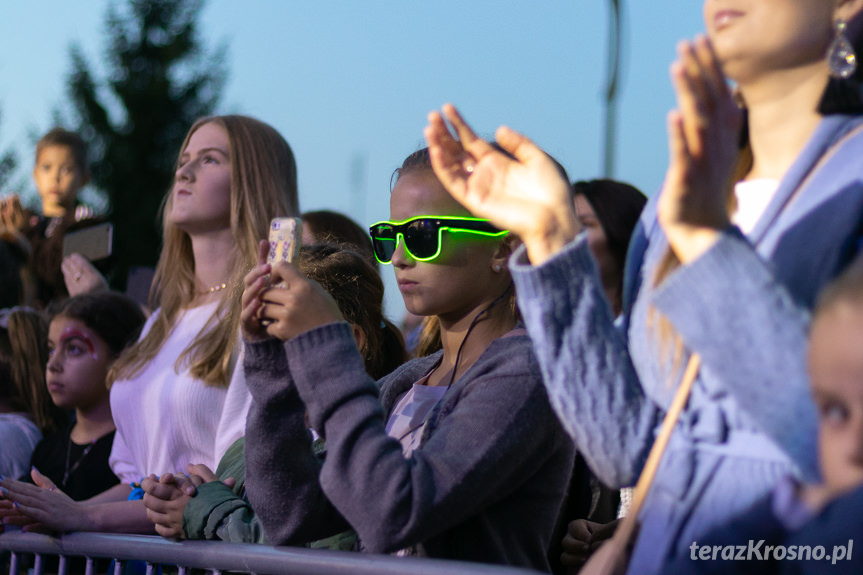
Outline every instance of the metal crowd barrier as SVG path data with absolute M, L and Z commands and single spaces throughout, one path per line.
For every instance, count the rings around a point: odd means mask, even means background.
M 122 575 L 124 561 L 140 561 L 146 563 L 146 575 L 156 575 L 158 565 L 172 565 L 179 575 L 190 575 L 190 569 L 202 569 L 217 575 L 227 572 L 262 574 L 313 575 L 347 574 L 360 575 L 534 575 L 538 572 L 526 569 L 433 559 L 403 558 L 362 553 L 209 541 L 173 541 L 154 536 L 124 535 L 93 533 L 72 533 L 58 537 L 14 531 L 0 534 L 0 566 L 8 562 L 10 575 L 21 575 L 22 560 L 33 556 L 32 575 L 44 575 L 46 559 L 59 556 L 58 575 L 68 575 L 70 559 L 78 557 L 86 558 L 85 575 L 96 575 L 96 559 L 114 559 L 113 575 Z

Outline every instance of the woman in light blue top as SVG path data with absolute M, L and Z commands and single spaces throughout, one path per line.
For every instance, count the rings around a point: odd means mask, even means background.
M 596 474 L 609 485 L 633 485 L 644 464 L 658 425 L 673 396 L 689 354 L 699 352 L 703 364 L 640 517 L 641 527 L 630 565 L 633 572 L 655 573 L 713 526 L 738 513 L 770 489 L 781 475 L 790 471 L 806 479 L 816 478 L 816 411 L 810 399 L 805 364 L 808 311 L 821 287 L 845 267 L 859 249 L 863 217 L 863 124 L 858 87 L 840 79 L 850 60 L 831 43 L 863 8 L 861 0 L 754 0 L 734 3 L 705 0 L 704 13 L 709 37 L 679 44 L 679 59 L 670 67 L 679 107 L 669 115 L 670 165 L 662 191 L 647 207 L 628 255 L 623 330 L 616 329 L 585 239 L 568 202 L 568 187 L 546 155 L 527 139 L 504 127 L 497 131 L 498 142 L 517 157 L 511 161 L 477 138 L 451 105 L 443 110 L 458 132 L 458 142 L 449 132 L 441 114 L 432 113 L 426 132 L 437 174 L 452 194 L 471 210 L 520 235 L 526 247 L 513 255 L 512 269 L 519 300 L 555 409 Z M 735 81 L 748 116 L 744 120 L 722 74 Z M 828 92 L 845 96 L 838 107 L 821 99 Z M 747 146 L 738 150 L 741 121 L 746 121 Z

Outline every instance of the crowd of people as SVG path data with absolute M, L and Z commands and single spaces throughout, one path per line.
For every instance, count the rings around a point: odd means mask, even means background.
M 0 515 L 4 527 L 47 532 L 93 531 L 297 546 L 516 565 L 554 573 L 861 572 L 863 557 L 852 549 L 863 505 L 863 104 L 852 43 L 860 34 L 863 0 L 760 0 L 738 4 L 704 0 L 707 35 L 681 43 L 670 73 L 678 104 L 668 117 L 669 167 L 660 191 L 649 200 L 638 190 L 615 180 L 571 181 L 561 165 L 524 136 L 502 126 L 493 142 L 482 140 L 451 104 L 429 115 L 424 134 L 429 147 L 408 154 L 393 174 L 388 217 L 366 230 L 336 211 L 299 213 L 294 151 L 276 130 L 257 119 L 235 115 L 202 118 L 188 129 L 162 215 L 162 247 L 147 307 L 108 289 L 100 268 L 77 253 L 63 257 L 63 237 L 103 222 L 76 199 L 89 177 L 85 143 L 59 127 L 38 141 L 33 175 L 43 206 L 33 214 L 12 197 L 0 203 L 2 306 L 0 313 Z M 302 215 L 303 246 L 295 262 L 267 261 L 270 219 Z M 391 265 L 414 327 L 401 331 L 384 316 L 382 276 Z

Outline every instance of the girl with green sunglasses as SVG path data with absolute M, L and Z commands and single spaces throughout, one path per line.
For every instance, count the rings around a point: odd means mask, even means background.
M 440 255 L 443 232 L 476 234 L 491 237 L 501 237 L 507 235 L 508 231 L 496 229 L 488 220 L 470 217 L 461 217 L 419 216 L 400 222 L 383 221 L 372 225 L 369 230 L 376 258 L 381 264 L 389 264 L 400 240 L 404 245 L 404 249 L 409 256 L 418 261 L 432 261 Z
M 363 550 L 524 566 L 548 571 L 546 555 L 574 456 L 573 447 L 550 408 L 529 338 L 519 322 L 507 262 L 515 241 L 512 236 L 476 218 L 449 196 L 434 175 L 426 149 L 410 155 L 397 171 L 390 203 L 390 220 L 370 228 L 378 260 L 392 264 L 408 311 L 439 320 L 442 351 L 410 361 L 377 383 L 366 375 L 350 329 L 326 295 L 288 264 L 260 265 L 247 276 L 241 317 L 246 343 L 245 368 L 254 403 L 247 425 L 247 493 L 272 544 L 299 544 L 344 530 L 348 525 L 357 531 Z M 310 425 L 327 439 L 327 454 L 323 463 L 313 456 L 303 414 L 308 410 Z M 266 287 L 282 281 L 285 288 Z

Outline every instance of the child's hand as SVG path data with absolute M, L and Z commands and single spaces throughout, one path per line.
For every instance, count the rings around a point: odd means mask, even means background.
M 33 519 L 19 511 L 12 500 L 7 499 L 2 490 L 6 488 L 0 488 L 0 533 L 2 533 L 5 525 L 17 526 L 22 528 L 32 524 L 33 525 L 38 523 Z
M 60 532 L 92 530 L 83 504 L 75 501 L 59 489 L 44 476 L 34 470 L 31 475 L 38 485 L 32 485 L 15 480 L 5 479 L 1 482 L 2 488 L 0 492 L 11 504 L 11 513 L 9 505 L 4 505 L 4 509 L 0 514 L 6 524 L 22 525 L 25 531 L 49 529 Z
M 271 266 L 265 262 L 269 243 L 265 240 L 260 240 L 257 265 L 244 277 L 244 291 L 242 297 L 241 323 L 243 336 L 246 340 L 251 342 L 266 339 L 268 336 L 264 325 L 262 325 L 259 313 L 262 303 L 260 298 L 268 283 Z
M 7 198 L 0 199 L 0 228 L 10 233 L 15 234 L 21 232 L 25 226 L 26 218 L 23 208 L 17 195 L 12 195 Z
M 20 512 L 18 508 L 13 501 L 5 498 L 4 495 L 0 494 L 0 533 L 3 533 L 3 525 L 12 525 L 21 527 L 23 532 L 40 532 L 49 533 L 50 529 L 40 523 L 36 520 Z M 47 477 L 43 475 L 34 467 L 31 471 L 31 475 L 36 485 L 45 489 L 52 491 L 57 489 Z
M 586 562 L 590 555 L 598 549 L 600 545 L 612 536 L 617 526 L 619 520 L 606 524 L 597 523 L 584 519 L 579 519 L 569 523 L 567 531 L 562 543 L 561 564 L 576 571 Z
M 278 262 L 271 267 L 272 283 L 284 282 L 284 286 L 269 288 L 263 292 L 257 315 L 263 320 L 271 322 L 266 326 L 266 332 L 273 337 L 286 341 L 300 334 L 325 324 L 341 321 L 343 317 L 332 297 L 318 284 L 306 278 L 291 264 L 284 262 Z
M 216 482 L 220 481 L 217 475 L 208 467 L 204 464 L 189 464 L 187 467 L 187 471 L 192 482 L 196 486 L 206 483 Z M 234 478 L 227 478 L 222 482 L 226 485 L 231 488 L 235 487 L 236 481 Z
M 448 104 L 443 107 L 443 114 L 434 111 L 428 115 L 428 125 L 424 130 L 433 169 L 439 180 L 451 195 L 478 217 L 488 218 L 501 229 L 509 230 L 520 237 L 526 245 L 531 262 L 538 265 L 550 257 L 576 236 L 580 229 L 572 203 L 570 186 L 552 159 L 529 139 L 504 126 L 496 130 L 497 143 L 515 158 L 509 157 L 478 137 L 453 106 Z M 444 115 L 453 127 L 454 135 L 447 126 Z
M 20 512 L 14 505 L 13 501 L 4 498 L 0 498 L 0 533 L 3 533 L 3 526 L 8 525 L 20 527 L 24 530 L 28 530 L 28 526 L 37 526 L 38 522 L 34 519 Z
M 141 486 L 145 493 L 143 500 L 148 518 L 154 523 L 157 533 L 167 538 L 184 538 L 183 525 L 183 514 L 188 501 L 196 492 L 195 486 L 186 476 L 167 473 L 158 478 L 154 474 L 141 481 Z
M 837 494 L 824 485 L 801 485 L 799 488 L 798 496 L 808 509 L 817 514 L 830 500 L 834 498 Z
M 67 290 L 72 297 L 82 294 L 108 290 L 108 285 L 106 280 L 92 264 L 85 258 L 79 254 L 74 253 L 63 259 L 61 266 Z

